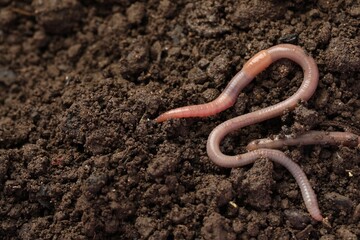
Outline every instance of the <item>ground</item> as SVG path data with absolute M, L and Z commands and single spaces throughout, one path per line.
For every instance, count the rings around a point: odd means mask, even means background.
M 175 107 L 208 102 L 215 98 L 249 58 L 259 51 L 280 43 L 289 43 L 301 46 L 319 64 L 320 82 L 316 92 L 308 102 L 299 104 L 297 110 L 287 112 L 284 116 L 238 130 L 226 138 L 222 144 L 223 151 L 231 155 L 245 151 L 246 144 L 255 139 L 281 134 L 301 133 L 309 129 L 360 132 L 360 73 L 360 3 L 356 0 L 313 1 L 245 0 L 170 1 L 92 0 L 16 1 L 0 0 L 0 239 L 324 239 L 357 239 L 360 235 L 360 170 L 359 149 L 336 146 L 291 147 L 284 149 L 285 153 L 300 165 L 307 175 L 317 195 L 322 213 L 328 219 L 326 224 L 312 220 L 306 210 L 298 187 L 290 173 L 285 168 L 262 158 L 254 164 L 242 168 L 226 169 L 215 166 L 206 155 L 206 139 L 213 128 L 227 119 L 280 102 L 295 92 L 302 82 L 302 68 L 286 59 L 274 63 L 242 91 L 233 107 L 213 117 L 173 120 L 158 124 L 152 120 L 160 114 Z

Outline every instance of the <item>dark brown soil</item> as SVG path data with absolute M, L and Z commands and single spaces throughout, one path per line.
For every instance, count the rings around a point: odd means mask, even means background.
M 279 118 L 239 130 L 224 140 L 223 149 L 228 155 L 241 152 L 250 140 L 282 133 L 302 132 L 310 129 L 360 132 L 360 27 L 360 6 L 357 0 L 282 1 L 278 0 L 161 1 L 99 0 L 26 0 L 22 1 L 0 0 L 0 239 L 323 239 L 356 239 L 360 237 L 360 168 L 359 149 L 329 146 L 291 147 L 284 151 L 303 167 L 317 194 L 321 209 L 329 224 L 315 222 L 309 217 L 294 179 L 284 168 L 269 161 L 260 160 L 252 166 L 233 169 L 221 169 L 209 160 L 205 149 L 207 136 L 214 127 L 225 120 L 282 101 L 296 91 L 302 80 L 302 68 L 286 60 L 279 61 L 262 73 L 241 93 L 235 106 L 216 116 L 202 119 L 173 120 L 157 125 L 152 120 L 161 113 L 174 107 L 207 102 L 215 98 L 247 60 L 260 50 L 285 42 L 299 45 L 315 58 L 320 70 L 320 83 L 316 92 L 309 102 Z

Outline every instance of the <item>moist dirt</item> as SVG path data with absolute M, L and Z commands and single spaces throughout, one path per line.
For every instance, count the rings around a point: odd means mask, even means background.
M 286 169 L 265 159 L 259 159 L 255 164 L 241 168 L 226 169 L 215 166 L 206 155 L 206 141 L 211 130 L 223 121 L 282 101 L 298 90 L 303 78 L 301 67 L 287 60 L 281 60 L 273 64 L 244 89 L 233 107 L 213 117 L 173 120 L 158 124 L 151 120 L 165 111 L 176 107 L 207 102 L 214 99 L 249 58 L 259 51 L 280 43 L 299 44 L 319 65 L 320 81 L 316 92 L 310 100 L 280 117 L 235 131 L 222 142 L 222 150 L 228 154 L 241 153 L 249 141 L 281 134 L 300 134 L 310 129 L 317 130 L 360 132 L 360 73 L 360 6 L 357 0 L 280 1 L 272 0 L 169 1 L 92 0 L 16 1 L 0 0 L 0 239 L 324 239 L 356 239 L 360 237 L 360 168 L 359 149 L 336 146 L 289 147 L 283 150 L 304 169 L 317 195 L 321 211 L 326 218 L 326 224 L 312 220 L 306 210 L 297 183 Z

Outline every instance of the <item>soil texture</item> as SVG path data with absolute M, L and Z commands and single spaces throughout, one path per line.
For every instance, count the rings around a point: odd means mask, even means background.
M 288 60 L 281 60 L 273 64 L 242 91 L 233 107 L 213 117 L 172 120 L 159 124 L 153 121 L 159 114 L 176 107 L 208 102 L 214 99 L 249 58 L 260 51 L 280 43 L 289 43 L 301 46 L 318 64 L 320 75 L 319 87 L 311 99 L 281 117 L 241 129 L 226 137 L 222 144 L 222 151 L 233 155 L 244 151 L 249 141 L 281 134 L 299 134 L 311 129 L 360 133 L 360 4 L 358 0 L 281 1 L 277 0 L 230 0 L 180 1 L 160 0 L 139 1 L 127 0 L 28 0 L 20 1 L 0 0 L 0 239 L 244 239 L 360 239 L 360 149 L 341 146 L 288 147 L 283 151 L 302 167 L 316 192 L 322 214 L 327 218 L 326 223 L 313 221 L 306 210 L 299 188 L 290 173 L 283 167 L 261 158 L 254 164 L 242 168 L 226 169 L 213 165 L 206 153 L 206 140 L 212 129 L 225 120 L 283 101 L 297 90 L 303 79 L 302 68 Z

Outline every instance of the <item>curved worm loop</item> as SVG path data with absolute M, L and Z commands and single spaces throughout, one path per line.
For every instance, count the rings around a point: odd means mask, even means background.
M 251 58 L 244 66 L 231 80 L 227 86 L 217 99 L 209 103 L 179 108 L 166 112 L 155 119 L 156 123 L 175 118 L 200 117 L 209 116 L 225 110 L 234 104 L 239 93 L 242 89 L 254 79 L 254 77 L 278 59 L 285 58 L 289 59 L 299 64 L 302 68 L 304 72 L 304 79 L 300 87 L 295 94 L 284 101 L 269 107 L 228 120 L 216 127 L 210 134 L 207 143 L 207 152 L 210 159 L 216 164 L 223 167 L 234 167 L 243 166 L 252 163 L 257 159 L 263 157 L 271 159 L 287 168 L 292 174 L 300 187 L 305 204 L 309 212 L 314 219 L 321 221 L 323 218 L 320 213 L 315 194 L 306 176 L 299 166 L 286 156 L 281 151 L 272 149 L 262 148 L 246 153 L 233 156 L 223 154 L 220 149 L 220 145 L 223 138 L 232 131 L 282 115 L 284 111 L 294 109 L 298 102 L 302 101 L 306 101 L 312 96 L 316 89 L 319 75 L 317 66 L 314 60 L 309 56 L 299 47 L 289 44 L 281 44 L 260 52 Z

